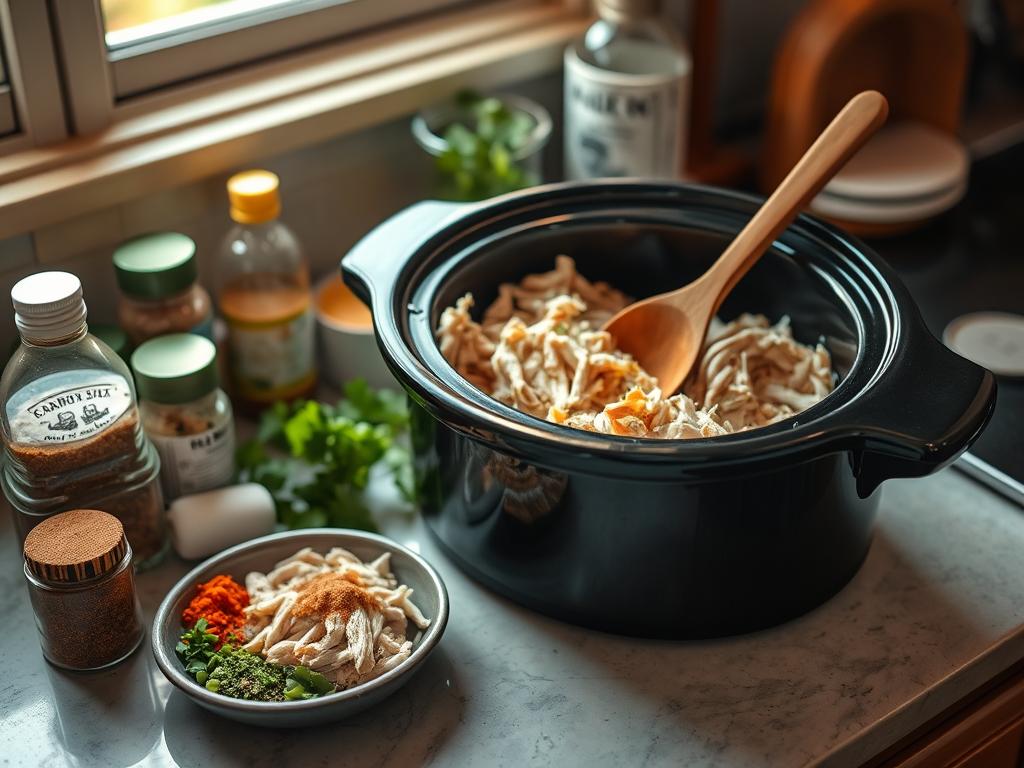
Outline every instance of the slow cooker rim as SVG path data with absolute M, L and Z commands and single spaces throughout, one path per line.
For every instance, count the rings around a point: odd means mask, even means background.
M 767 458 L 807 450 L 820 453 L 837 438 L 845 438 L 854 433 L 852 422 L 837 417 L 883 375 L 900 341 L 908 297 L 896 297 L 902 286 L 883 261 L 859 240 L 814 217 L 802 214 L 786 233 L 816 240 L 832 250 L 839 250 L 862 274 L 845 273 L 848 278 L 858 277 L 861 289 L 869 289 L 875 306 L 887 320 L 884 355 L 869 371 L 864 370 L 863 357 L 868 328 L 861 313 L 850 310 L 858 330 L 858 356 L 844 380 L 825 398 L 799 414 L 769 426 L 718 437 L 693 440 L 663 440 L 600 435 L 547 422 L 500 403 L 465 380 L 445 362 L 453 380 L 446 380 L 426 364 L 420 346 L 405 337 L 398 320 L 406 293 L 402 285 L 421 285 L 423 265 L 488 219 L 519 210 L 547 196 L 583 192 L 595 197 L 625 192 L 689 193 L 754 208 L 764 199 L 755 195 L 678 182 L 649 182 L 634 180 L 612 180 L 599 183 L 560 183 L 515 193 L 465 207 L 459 215 L 442 222 L 415 246 L 384 295 L 373 298 L 389 305 L 387 313 L 374 312 L 381 347 L 395 374 L 437 418 L 481 437 L 488 435 L 509 448 L 514 444 L 554 447 L 633 463 L 694 461 L 706 469 L 708 463 L 733 462 L 740 453 Z M 851 388 L 866 374 L 857 391 Z

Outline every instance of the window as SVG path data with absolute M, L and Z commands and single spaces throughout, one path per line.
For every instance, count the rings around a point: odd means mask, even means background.
M 141 41 L 188 29 L 194 29 L 229 18 L 264 9 L 269 6 L 287 4 L 290 0 L 204 0 L 172 0 L 168 3 L 157 0 L 101 0 L 106 46 L 112 50 Z
M 137 96 L 282 53 L 297 50 L 401 18 L 406 18 L 466 0 L 54 0 L 60 44 L 64 52 L 64 75 L 67 80 L 73 121 L 78 132 L 92 132 L 109 123 L 115 106 Z
M 464 87 L 493 88 L 547 74 L 560 67 L 565 44 L 589 24 L 582 0 L 0 0 L 0 239 L 55 226 L 72 231 L 85 216 L 151 193 L 205 178 L 275 154 L 325 141 L 397 118 Z

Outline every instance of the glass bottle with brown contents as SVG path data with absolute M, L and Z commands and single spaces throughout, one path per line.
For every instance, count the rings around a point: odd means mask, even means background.
M 228 182 L 231 216 L 237 225 L 227 234 L 218 265 L 218 299 L 219 309 L 228 327 L 229 365 L 233 394 L 245 404 L 260 407 L 275 401 L 309 395 L 315 386 L 314 327 L 307 265 L 299 244 L 293 233 L 277 219 L 280 209 L 277 176 L 265 171 L 250 171 L 234 175 Z
M 24 541 L 24 569 L 44 656 L 55 665 L 74 670 L 94 670 L 109 667 L 127 658 L 142 642 L 145 630 L 136 596 L 132 564 L 132 551 L 127 541 L 122 523 L 110 514 L 96 510 L 72 510 L 52 516 L 31 530 Z
M 159 476 L 159 458 L 142 430 L 132 378 L 125 363 L 108 346 L 89 333 L 79 278 L 67 272 L 44 272 L 18 281 L 11 291 L 21 343 L 4 370 L 0 385 L 2 432 L 6 457 L 0 480 L 15 517 L 15 525 L 22 540 L 35 525 L 64 510 L 86 507 L 106 511 L 120 520 L 141 568 L 157 562 L 166 550 L 165 519 Z

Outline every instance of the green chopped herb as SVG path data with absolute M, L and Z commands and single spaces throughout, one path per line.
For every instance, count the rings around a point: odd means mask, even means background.
M 258 701 L 277 701 L 284 700 L 286 677 L 285 668 L 268 662 L 260 656 L 240 649 L 232 649 L 228 654 L 221 653 L 217 664 L 210 673 L 205 685 L 207 689 L 230 697 Z
M 216 646 L 219 642 L 217 635 L 206 632 L 208 625 L 206 618 L 200 618 L 192 628 L 183 632 L 175 649 L 177 655 L 188 673 L 194 675 L 207 672 L 210 659 L 216 655 L 215 650 Z
M 375 390 L 358 378 L 345 387 L 345 398 L 335 405 L 311 401 L 301 401 L 293 404 L 277 403 L 263 414 L 257 437 L 240 446 L 237 456 L 240 482 L 260 482 L 274 497 L 279 521 L 289 528 L 330 526 L 377 530 L 362 497 L 373 466 L 379 462 L 390 469 L 396 486 L 407 500 L 412 501 L 414 497 L 410 454 L 398 441 L 408 428 L 408 416 L 403 395 L 387 390 Z
M 261 701 L 301 700 L 314 698 L 334 692 L 335 687 L 326 677 L 305 667 L 282 666 L 266 661 L 263 657 L 225 643 L 218 651 L 214 650 L 218 640 L 217 636 L 206 632 L 207 622 L 202 617 L 193 628 L 183 631 L 175 651 L 185 667 L 186 672 L 194 676 L 197 682 L 208 690 L 236 698 Z
M 451 123 L 442 133 L 447 146 L 435 163 L 444 183 L 444 195 L 453 199 L 470 201 L 483 199 L 536 184 L 539 180 L 526 171 L 513 158 L 518 151 L 525 147 L 535 126 L 535 119 L 523 111 L 511 108 L 498 98 L 482 96 L 471 91 L 464 91 L 455 98 L 465 117 L 464 121 Z

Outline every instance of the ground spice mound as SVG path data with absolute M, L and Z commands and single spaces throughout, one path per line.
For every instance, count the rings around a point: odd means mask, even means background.
M 342 574 L 334 573 L 324 573 L 313 578 L 300 589 L 293 610 L 294 615 L 300 617 L 313 615 L 323 617 L 333 613 L 341 614 L 343 620 L 347 621 L 353 612 L 360 607 L 366 612 L 380 608 L 380 601 L 366 590 L 351 581 Z
M 249 603 L 249 596 L 247 590 L 228 575 L 217 575 L 208 581 L 197 585 L 197 593 L 182 615 L 183 627 L 192 628 L 200 618 L 205 618 L 208 625 L 207 632 L 217 635 L 222 643 L 227 640 L 229 634 L 233 634 L 242 640 L 245 621 L 244 609 Z

